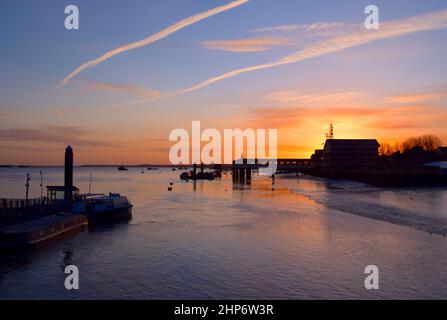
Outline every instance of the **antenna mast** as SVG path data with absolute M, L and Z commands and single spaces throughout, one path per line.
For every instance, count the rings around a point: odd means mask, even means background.
M 329 132 L 327 133 L 326 134 L 326 138 L 329 139 L 334 139 L 334 134 L 333 125 L 331 121 L 329 128 Z

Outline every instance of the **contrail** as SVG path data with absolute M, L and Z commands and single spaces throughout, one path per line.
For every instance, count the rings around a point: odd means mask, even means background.
M 382 40 L 418 32 L 447 28 L 447 10 L 443 10 L 437 12 L 408 18 L 380 23 L 380 30 L 364 30 L 355 32 L 351 32 L 345 35 L 318 42 L 283 58 L 270 63 L 262 64 L 233 70 L 206 80 L 188 88 L 166 93 L 159 98 L 169 97 L 198 90 L 220 81 L 242 74 L 259 70 L 271 68 L 289 64 L 341 51 L 350 48 Z M 149 101 L 149 99 L 141 99 L 113 105 L 107 108 L 115 108 Z
M 71 79 L 83 71 L 90 68 L 94 67 L 116 55 L 153 43 L 166 37 L 188 26 L 222 12 L 227 11 L 246 3 L 251 0 L 237 0 L 222 6 L 191 16 L 173 24 L 166 28 L 156 33 L 141 40 L 119 47 L 104 54 L 98 58 L 84 63 L 63 79 L 64 80 L 53 89 L 56 89 L 64 85 Z
M 381 23 L 380 30 L 365 30 L 358 32 L 352 33 L 316 43 L 295 53 L 273 62 L 234 70 L 206 80 L 191 87 L 174 92 L 177 94 L 192 92 L 228 78 L 234 77 L 241 74 L 264 69 L 285 65 L 336 52 L 349 48 L 381 40 L 417 32 L 447 28 L 447 10 L 443 10 L 438 12 L 389 22 Z

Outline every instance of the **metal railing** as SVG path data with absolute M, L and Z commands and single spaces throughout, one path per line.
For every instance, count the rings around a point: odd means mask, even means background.
M 52 214 L 58 211 L 56 207 L 48 201 L 48 198 L 44 197 L 45 198 L 21 199 L 10 199 L 0 198 L 0 227 L 3 227 L 19 223 L 25 222 Z
M 18 209 L 34 207 L 39 206 L 47 206 L 49 203 L 48 198 L 44 197 L 40 198 L 24 199 L 14 199 L 0 198 L 0 209 Z

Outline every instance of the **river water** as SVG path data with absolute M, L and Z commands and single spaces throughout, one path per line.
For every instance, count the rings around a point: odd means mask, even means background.
M 93 173 L 92 192 L 118 192 L 128 196 L 134 205 L 132 220 L 127 223 L 105 226 L 93 231 L 86 231 L 45 245 L 28 252 L 0 255 L 0 299 L 22 298 L 29 299 L 314 299 L 330 298 L 399 299 L 447 299 L 447 190 L 443 188 L 409 189 L 382 189 L 355 182 L 330 180 L 291 175 L 278 176 L 274 187 L 268 178 L 255 176 L 251 186 L 233 186 L 230 176 L 214 181 L 180 182 L 179 172 L 168 169 L 141 172 L 137 167 L 123 173 L 113 168 L 75 168 L 75 184 L 84 192 L 88 192 L 90 173 Z M 26 173 L 31 173 L 31 196 L 40 197 L 40 169 L 44 174 L 44 185 L 63 184 L 63 168 L 0 168 L 0 197 L 24 198 Z M 64 267 L 70 264 L 77 265 L 80 273 L 80 289 L 68 291 L 64 286 Z M 380 288 L 369 292 L 364 286 L 366 265 L 376 265 L 379 269 Z M 174 183 L 172 191 L 167 191 L 170 181 Z

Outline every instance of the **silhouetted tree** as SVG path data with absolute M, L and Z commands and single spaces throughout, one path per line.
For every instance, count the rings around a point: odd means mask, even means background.
M 382 156 L 388 156 L 392 154 L 397 151 L 394 146 L 390 143 L 386 142 L 381 142 L 380 144 L 379 151 L 379 155 Z
M 389 156 L 395 153 L 404 151 L 403 150 L 402 143 L 398 142 L 393 143 L 385 142 L 380 142 L 379 153 L 380 156 Z
M 421 136 L 421 143 L 424 150 L 429 151 L 437 151 L 439 147 L 441 147 L 443 144 L 442 140 L 438 137 L 434 135 L 425 135 Z
M 427 134 L 428 135 L 424 135 L 416 137 L 412 137 L 405 140 L 402 144 L 402 150 L 405 151 L 409 151 L 415 148 L 419 148 L 425 151 L 436 151 L 443 144 L 441 139 L 435 135 Z

